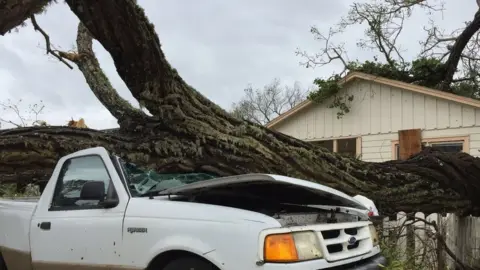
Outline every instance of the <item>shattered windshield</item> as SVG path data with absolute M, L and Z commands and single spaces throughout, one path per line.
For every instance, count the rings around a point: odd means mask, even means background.
M 202 173 L 158 173 L 154 170 L 142 168 L 132 163 L 129 163 L 121 159 L 119 159 L 122 169 L 126 175 L 128 187 L 132 195 L 136 197 L 155 193 L 170 188 L 181 186 L 188 184 L 211 179 L 216 178 L 216 176 L 210 174 Z

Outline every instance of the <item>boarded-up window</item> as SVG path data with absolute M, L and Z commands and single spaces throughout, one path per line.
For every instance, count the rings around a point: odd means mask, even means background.
M 325 140 L 323 141 L 315 141 L 314 143 L 327 149 L 332 152 L 333 152 L 333 148 L 334 142 L 333 140 Z
M 345 155 L 352 156 L 356 156 L 357 143 L 357 139 L 355 138 L 351 138 L 347 139 L 338 139 L 337 142 L 337 152 Z
M 398 159 L 405 160 L 409 158 L 413 155 L 419 153 L 422 149 L 422 142 L 421 129 L 411 129 L 407 130 L 398 130 L 399 142 L 399 146 L 400 144 Z

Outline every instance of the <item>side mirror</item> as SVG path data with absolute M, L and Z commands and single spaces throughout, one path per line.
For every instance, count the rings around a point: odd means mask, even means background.
M 116 207 L 119 203 L 119 200 L 117 199 L 107 199 L 98 203 L 100 204 L 98 205 L 102 206 L 107 209 Z

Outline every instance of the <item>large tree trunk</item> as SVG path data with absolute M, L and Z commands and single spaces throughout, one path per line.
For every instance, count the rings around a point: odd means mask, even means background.
M 252 172 L 274 173 L 293 176 L 321 183 L 341 190 L 349 194 L 363 194 L 373 199 L 384 214 L 400 211 L 453 212 L 480 214 L 480 160 L 463 153 L 448 155 L 427 150 L 406 161 L 394 161 L 382 163 L 369 163 L 341 156 L 297 139 L 269 130 L 264 127 L 234 118 L 188 85 L 168 63 L 161 49 L 158 37 L 143 11 L 133 0 L 67 0 L 68 5 L 81 21 L 77 37 L 78 53 L 60 53 L 63 57 L 75 63 L 83 74 L 91 89 L 102 103 L 119 121 L 121 129 L 115 134 L 66 127 L 28 128 L 0 131 L 0 181 L 29 181 L 48 178 L 58 157 L 83 148 L 100 145 L 130 161 L 152 167 L 161 172 L 203 172 L 216 174 L 220 176 Z M 119 74 L 135 98 L 154 116 L 148 116 L 140 110 L 132 106 L 117 94 L 100 68 L 91 48 L 91 36 L 98 40 L 111 55 Z
M 237 143 L 219 140 L 212 130 L 211 137 L 199 140 L 187 132 L 167 131 L 159 131 L 149 136 L 138 136 L 111 134 L 94 130 L 59 127 L 13 129 L 0 132 L 0 146 L 2 150 L 0 162 L 0 180 L 13 182 L 38 180 L 47 180 L 58 158 L 62 155 L 85 148 L 102 145 L 114 153 L 131 161 L 148 166 L 162 172 L 202 172 L 224 175 L 252 172 L 274 173 L 294 176 L 321 183 L 344 191 L 349 194 L 363 194 L 374 200 L 383 213 L 391 213 L 400 211 L 447 212 L 455 212 L 478 215 L 480 206 L 478 176 L 480 172 L 480 160 L 464 153 L 449 155 L 426 150 L 406 161 L 394 161 L 382 163 L 369 163 L 341 156 L 281 134 L 266 130 L 244 123 L 245 132 L 239 134 Z
M 50 2 L 54 2 L 54 0 L 2 0 L 0 3 L 0 35 L 4 35 L 16 27 L 20 26 L 32 15 L 37 14 L 43 12 Z

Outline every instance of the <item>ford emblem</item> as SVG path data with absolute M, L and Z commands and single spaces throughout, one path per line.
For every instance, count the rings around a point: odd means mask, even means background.
M 348 239 L 348 244 L 351 245 L 355 244 L 357 240 L 355 237 L 352 237 Z

